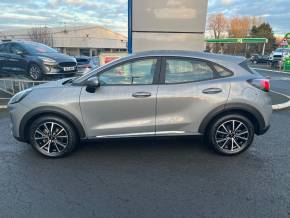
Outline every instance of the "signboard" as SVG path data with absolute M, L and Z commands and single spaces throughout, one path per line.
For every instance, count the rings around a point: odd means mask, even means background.
M 128 34 L 129 38 L 128 47 L 129 52 L 135 52 L 149 50 L 169 49 L 170 50 L 203 50 L 204 46 L 204 35 L 206 22 L 207 8 L 208 0 L 159 0 L 129 0 L 129 22 Z
M 205 40 L 206 42 L 211 43 L 268 43 L 268 39 L 266 38 L 226 38 L 222 39 L 209 39 Z

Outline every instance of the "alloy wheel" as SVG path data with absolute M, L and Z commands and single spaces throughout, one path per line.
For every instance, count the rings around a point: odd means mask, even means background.
M 223 152 L 228 153 L 237 153 L 244 149 L 246 147 L 250 137 L 250 134 L 248 129 L 246 125 L 242 122 L 238 120 L 228 120 L 219 125 L 219 126 L 216 131 L 215 138 L 216 143 Z
M 39 76 L 41 73 L 41 72 L 38 66 L 33 65 L 33 67 L 32 65 L 29 71 L 29 73 L 30 77 L 34 80 L 37 80 Z
M 34 135 L 34 139 L 38 147 L 39 151 L 45 154 L 51 155 L 65 151 L 66 148 L 69 142 L 69 137 L 67 132 L 64 127 L 59 124 L 55 122 L 46 122 L 44 123 L 39 125 L 36 129 Z

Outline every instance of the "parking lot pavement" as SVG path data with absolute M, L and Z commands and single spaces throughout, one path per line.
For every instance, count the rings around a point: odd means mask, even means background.
M 257 137 L 249 150 L 239 156 L 227 157 L 217 155 L 205 146 L 200 138 L 172 138 L 116 140 L 101 141 L 83 145 L 69 157 L 55 160 L 45 159 L 34 152 L 31 147 L 26 144 L 17 142 L 10 135 L 8 113 L 1 113 L 0 120 L 0 206 L 1 216 L 6 217 L 224 217 L 290 217 L 290 139 L 289 135 L 290 117 L 290 109 L 273 113 L 272 127 L 266 135 Z

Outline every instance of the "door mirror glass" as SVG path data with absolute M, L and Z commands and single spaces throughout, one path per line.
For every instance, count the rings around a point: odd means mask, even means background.
M 94 93 L 99 86 L 100 86 L 99 79 L 98 77 L 91 77 L 93 78 L 89 78 L 86 83 L 86 91 L 92 93 Z

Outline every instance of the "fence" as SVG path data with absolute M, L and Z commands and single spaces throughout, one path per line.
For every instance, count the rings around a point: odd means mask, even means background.
M 31 87 L 44 83 L 48 82 L 46 81 L 33 81 L 21 79 L 17 79 L 5 78 L 4 79 L 0 79 L 0 109 L 3 108 L 7 108 L 7 104 L 11 97 L 17 93 Z

